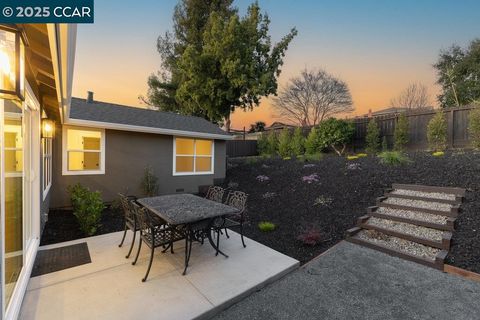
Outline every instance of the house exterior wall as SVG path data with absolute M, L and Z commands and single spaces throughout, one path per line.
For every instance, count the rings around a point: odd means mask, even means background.
M 105 130 L 105 174 L 95 175 L 62 175 L 62 128 L 58 125 L 54 142 L 53 159 L 53 180 L 50 203 L 50 208 L 69 207 L 70 203 L 67 186 L 79 183 L 91 189 L 101 191 L 104 202 L 110 202 L 117 198 L 119 192 L 140 196 L 144 195 L 140 186 L 146 166 L 150 166 L 159 180 L 159 194 L 170 194 L 178 192 L 197 193 L 200 186 L 211 185 L 225 178 L 226 168 L 226 142 L 221 140 L 215 140 L 214 153 L 214 174 L 204 175 L 173 176 L 173 136 L 113 130 Z

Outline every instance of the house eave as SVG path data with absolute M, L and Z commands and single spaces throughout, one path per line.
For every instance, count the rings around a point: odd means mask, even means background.
M 178 136 L 192 137 L 213 139 L 220 140 L 229 140 L 233 139 L 233 136 L 229 135 L 206 133 L 192 131 L 178 130 L 162 128 L 158 128 L 141 126 L 122 124 L 88 120 L 67 118 L 64 123 L 67 125 L 89 127 L 106 129 L 115 130 L 137 132 Z

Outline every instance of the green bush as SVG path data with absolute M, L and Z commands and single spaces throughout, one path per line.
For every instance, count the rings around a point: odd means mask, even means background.
M 71 201 L 75 215 L 80 226 L 80 228 L 86 235 L 91 236 L 95 233 L 100 225 L 102 214 L 105 207 L 102 200 L 100 192 L 97 191 L 93 192 L 87 188 L 78 183 L 73 186 L 69 186 L 67 189 L 70 194 Z
M 272 156 L 276 155 L 278 148 L 278 141 L 276 133 L 275 134 L 274 130 L 271 130 L 268 135 L 267 140 L 267 145 L 266 154 Z
M 410 162 L 409 158 L 403 153 L 399 151 L 384 151 L 378 155 L 382 164 L 391 165 L 398 165 L 405 164 L 409 162 Z
M 380 138 L 379 134 L 380 134 L 378 126 L 376 121 L 373 117 L 369 122 L 367 126 L 366 139 L 366 146 L 365 151 L 369 154 L 375 154 L 379 151 L 380 145 Z
M 409 129 L 409 125 L 408 120 L 405 113 L 401 113 L 396 124 L 394 132 L 394 150 L 400 151 L 404 150 L 409 140 L 408 133 Z
M 290 130 L 286 128 L 284 128 L 280 133 L 278 139 L 278 153 L 280 157 L 285 158 L 290 157 L 292 153 L 291 146 L 291 137 Z
M 291 150 L 292 154 L 298 157 L 299 156 L 303 155 L 305 152 L 305 139 L 303 135 L 302 129 L 298 126 L 294 131 L 294 133 L 291 140 Z
M 153 169 L 149 166 L 147 166 L 144 170 L 144 175 L 141 182 L 141 187 L 144 194 L 148 197 L 156 196 L 158 192 L 158 177 L 155 176 Z
M 438 152 L 434 152 L 433 151 L 432 156 L 437 157 L 441 157 L 445 155 L 446 154 L 442 151 L 436 151 Z
M 435 115 L 429 122 L 427 128 L 427 137 L 430 148 L 434 151 L 441 151 L 445 150 L 446 146 L 447 138 L 447 125 L 445 117 L 442 111 L 440 109 Z
M 473 147 L 477 149 L 480 149 L 480 106 L 479 106 L 470 111 L 469 115 L 469 119 L 468 129 L 471 141 Z
M 387 151 L 388 151 L 388 147 L 387 138 L 385 135 L 382 140 L 382 152 Z
M 312 127 L 305 141 L 305 153 L 311 155 L 319 153 L 321 151 L 320 149 L 318 133 L 317 129 L 314 127 Z
M 346 148 L 347 143 L 351 141 L 354 133 L 354 127 L 352 123 L 347 121 L 333 118 L 329 118 L 329 119 L 321 123 L 318 129 L 318 137 L 320 148 L 324 149 L 325 148 L 330 147 L 340 156 L 342 155 Z
M 258 139 L 257 142 L 257 148 L 259 155 L 264 156 L 269 155 L 268 152 L 268 134 L 264 132 L 260 134 Z
M 263 232 L 269 232 L 275 230 L 276 226 L 274 223 L 267 221 L 263 221 L 258 224 L 258 228 Z

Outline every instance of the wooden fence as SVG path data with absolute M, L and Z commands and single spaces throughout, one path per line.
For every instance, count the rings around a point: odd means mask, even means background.
M 447 142 L 449 148 L 460 148 L 469 146 L 468 121 L 468 115 L 473 106 L 467 106 L 463 107 L 449 108 L 443 110 L 446 117 L 447 125 Z M 428 148 L 427 131 L 427 125 L 431 118 L 435 115 L 436 110 L 408 113 L 407 117 L 409 124 L 409 141 L 406 147 L 411 150 L 423 150 Z M 254 156 L 258 154 L 256 140 L 232 140 L 227 142 L 227 156 L 232 157 Z M 398 120 L 399 114 L 394 114 L 375 117 L 380 130 L 380 136 L 383 141 L 384 135 L 387 139 L 387 143 L 390 148 L 393 147 L 395 126 Z M 355 152 L 364 149 L 367 126 L 371 118 L 366 117 L 353 119 L 355 131 L 352 143 L 349 147 Z M 304 127 L 303 130 L 304 135 L 307 136 L 311 128 Z
M 451 108 L 443 109 L 447 123 L 447 142 L 449 148 L 459 148 L 468 146 L 469 142 L 468 125 L 468 113 L 474 107 L 470 106 Z M 427 130 L 427 126 L 430 119 L 434 116 L 436 111 L 425 111 L 407 114 L 409 126 L 409 142 L 407 146 L 408 149 L 428 149 Z M 395 127 L 398 120 L 398 114 L 390 115 L 375 117 L 380 130 L 381 140 L 385 136 L 390 147 L 393 146 L 393 139 Z M 372 119 L 366 117 L 354 119 L 355 131 L 353 142 L 353 149 L 362 149 L 365 144 L 365 139 L 368 122 Z
M 255 140 L 228 140 L 226 146 L 226 152 L 228 157 L 237 157 L 254 156 L 258 155 L 257 146 L 257 141 Z

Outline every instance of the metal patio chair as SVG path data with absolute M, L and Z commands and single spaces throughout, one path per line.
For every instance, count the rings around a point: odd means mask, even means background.
M 217 248 L 219 248 L 219 240 L 221 231 L 225 230 L 226 237 L 229 238 L 227 228 L 240 227 L 240 232 L 242 244 L 245 249 L 246 246 L 244 241 L 243 230 L 243 225 L 245 221 L 246 201 L 247 203 L 248 196 L 246 193 L 239 191 L 230 191 L 227 196 L 225 203 L 226 205 L 237 208 L 240 211 L 234 215 L 217 219 L 214 223 L 212 228 L 215 233 L 216 231 Z M 218 249 L 216 254 L 218 256 Z
M 123 212 L 124 212 L 124 233 L 119 247 L 122 247 L 128 230 L 133 231 L 133 238 L 131 243 L 130 248 L 126 257 L 128 259 L 133 249 L 134 244 L 136 236 L 136 231 L 138 230 L 134 215 L 132 211 L 133 210 L 132 205 L 132 201 L 136 200 L 136 196 L 126 196 L 120 193 L 119 194 L 120 200 Z
M 162 246 L 165 249 L 161 252 L 165 252 L 170 248 L 173 254 L 173 243 L 177 241 L 185 239 L 185 233 L 183 229 L 168 225 L 164 220 L 163 223 L 159 224 L 160 218 L 156 215 L 152 213 L 146 208 L 140 206 L 136 203 L 132 203 L 134 214 L 139 227 L 139 244 L 135 259 L 131 265 L 135 265 L 138 259 L 143 241 L 151 250 L 150 259 L 146 274 L 142 280 L 142 283 L 146 281 L 150 271 L 153 260 L 154 252 L 155 248 Z
M 218 202 L 222 203 L 225 190 L 221 187 L 217 186 L 210 186 L 205 197 L 207 199 Z

